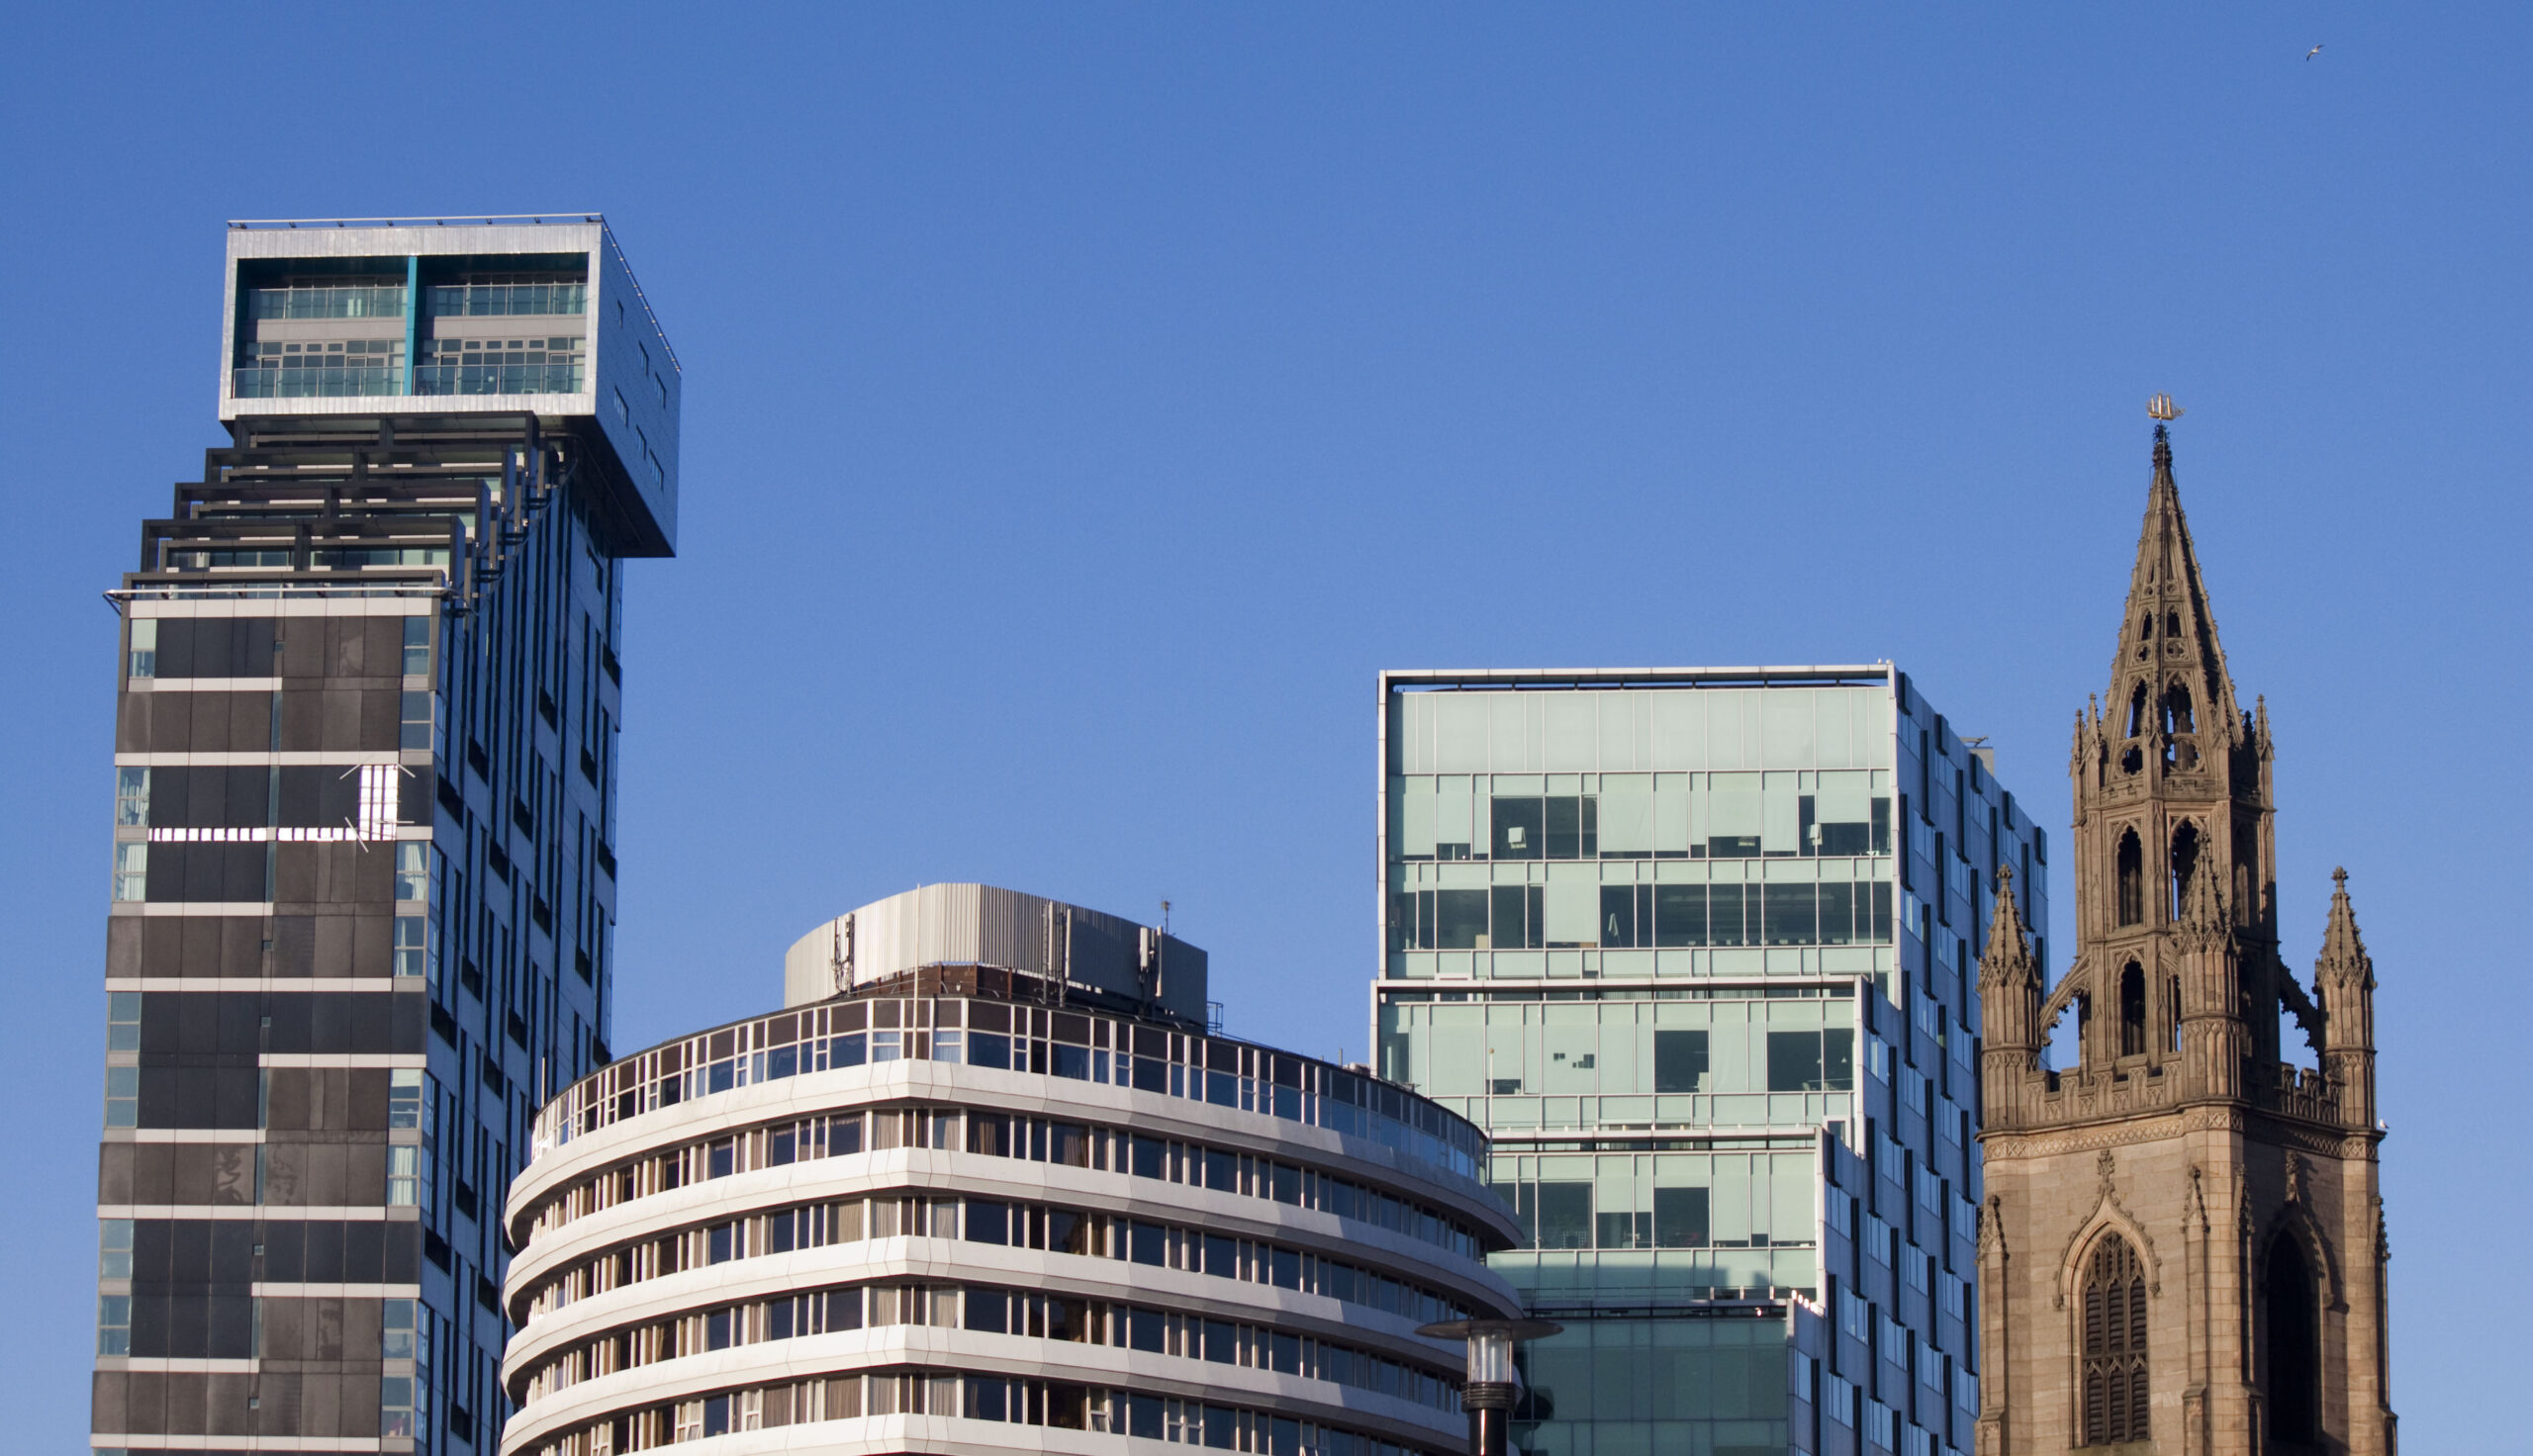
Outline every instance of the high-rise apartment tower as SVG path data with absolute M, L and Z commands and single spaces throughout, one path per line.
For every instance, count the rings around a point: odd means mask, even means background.
M 608 1059 L 622 561 L 674 552 L 680 380 L 675 358 L 603 220 L 577 217 L 231 225 L 218 411 L 232 438 L 141 531 L 140 560 L 110 596 L 120 613 L 93 1448 L 110 1451 L 492 1452 L 504 1421 L 501 1205 L 543 1100 Z
M 1512 1423 L 1515 1444 L 1531 1453 L 1931 1453 L 1969 1449 L 1979 1405 L 1974 1311 L 1979 934 L 2010 864 L 2030 923 L 2043 924 L 2044 838 L 1999 782 L 1985 749 L 1963 738 L 1888 664 L 1792 669 L 1387 674 L 1381 682 L 1383 971 L 1372 989 L 1379 1069 L 1489 1129 L 1493 1182 L 1519 1214 L 1526 1246 L 1491 1256 L 1534 1313 L 1566 1327 L 1524 1353 L 1529 1391 Z

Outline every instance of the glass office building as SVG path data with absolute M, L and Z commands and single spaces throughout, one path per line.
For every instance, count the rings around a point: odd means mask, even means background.
M 609 1057 L 623 561 L 674 552 L 678 365 L 603 221 L 576 218 L 231 225 L 218 404 L 230 440 L 141 532 L 141 559 L 109 596 L 121 614 L 107 948 L 93 1450 L 479 1453 L 495 1450 L 505 1420 L 502 1194 L 526 1159 L 536 1108 Z
M 1492 1257 L 1534 1314 L 1567 1327 L 1524 1352 L 1528 1389 L 1513 1429 L 1523 1451 L 1568 1456 L 1934 1453 L 1968 1449 L 1978 1405 L 1974 1311 L 1979 934 L 2006 864 L 2030 923 L 2042 924 L 2043 837 L 1994 776 L 1992 764 L 1887 664 L 1847 668 L 1383 675 L 1381 685 L 1380 904 L 1383 962 L 1372 996 L 1379 1072 L 1470 1117 L 1493 1137 L 1491 1182 L 1518 1213 L 1526 1246 Z

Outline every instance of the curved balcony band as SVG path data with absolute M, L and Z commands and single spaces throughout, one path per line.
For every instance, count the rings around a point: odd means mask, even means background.
M 811 1004 L 650 1047 L 565 1090 L 538 1118 L 534 1161 L 512 1189 L 506 1220 L 515 1248 L 504 1295 L 518 1331 L 507 1352 L 505 1456 L 607 1456 L 702 1441 L 709 1452 L 1117 1451 L 1177 1446 L 1343 1456 L 1438 1456 L 1460 1448 L 1459 1348 L 1416 1334 L 1421 1323 L 1514 1316 L 1516 1295 L 1482 1260 L 1519 1237 L 1511 1210 L 1473 1177 L 1485 1144 L 1475 1128 L 1419 1097 L 1348 1069 L 1215 1035 L 1170 1010 L 1011 967 L 915 965 Z

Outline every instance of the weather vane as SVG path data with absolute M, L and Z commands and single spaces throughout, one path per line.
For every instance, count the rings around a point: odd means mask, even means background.
M 2170 394 L 2158 393 L 2151 397 L 2147 407 L 2150 417 L 2160 421 L 2173 421 L 2186 411 L 2175 405 Z

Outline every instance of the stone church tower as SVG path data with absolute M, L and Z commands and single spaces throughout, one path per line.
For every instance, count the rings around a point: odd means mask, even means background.
M 2166 430 L 2158 424 L 2145 517 L 2105 704 L 2078 713 L 2072 757 L 2076 952 L 2055 988 L 2045 988 L 2004 868 L 1982 971 L 1985 1190 L 1979 1237 L 1979 1336 L 1985 1359 L 1978 1456 L 2019 1456 L 2106 1447 L 2123 1456 L 2393 1455 L 2396 1423 L 2389 1402 L 2385 1264 L 2389 1255 L 2378 1184 L 2371 968 L 2340 870 L 2310 995 L 2281 962 L 2276 915 L 2272 743 L 2265 707 L 2239 708 L 2177 494 Z M 2073 1012 L 2081 1049 L 2075 1067 L 2045 1069 L 2041 1050 L 2061 1017 Z M 2281 1062 L 2281 1012 L 2302 1027 L 2320 1070 Z

